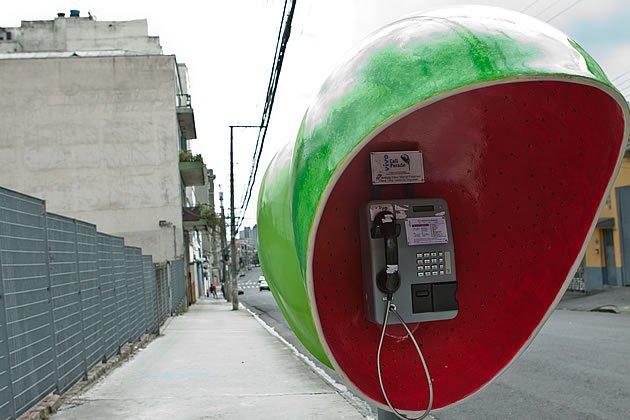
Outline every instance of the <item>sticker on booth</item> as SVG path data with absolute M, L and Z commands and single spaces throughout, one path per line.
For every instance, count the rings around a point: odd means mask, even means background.
M 406 233 L 408 245 L 412 246 L 434 244 L 443 244 L 448 243 L 448 232 L 445 217 L 420 217 L 418 218 L 408 218 L 405 223 Z
M 418 151 L 392 151 L 390 152 L 371 152 L 370 156 L 371 162 L 372 184 L 375 185 L 400 184 L 421 183 L 425 182 L 422 153 Z

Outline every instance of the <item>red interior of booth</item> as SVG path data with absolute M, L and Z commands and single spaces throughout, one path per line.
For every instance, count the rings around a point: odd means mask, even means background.
M 313 264 L 313 283 L 317 310 L 325 339 L 340 367 L 359 390 L 376 401 L 384 402 L 376 374 L 376 352 L 381 326 L 365 320 L 362 300 L 361 259 L 358 216 L 361 207 L 373 198 L 369 161 L 371 151 L 420 150 L 423 154 L 426 182 L 412 186 L 414 197 L 445 198 L 451 214 L 458 280 L 459 315 L 451 320 L 410 324 L 426 357 L 433 380 L 436 408 L 447 406 L 475 392 L 500 372 L 528 342 L 554 301 L 580 251 L 614 169 L 623 138 L 623 117 L 621 109 L 611 97 L 596 88 L 567 82 L 541 81 L 497 85 L 459 94 L 413 112 L 381 132 L 353 159 L 335 186 L 327 202 L 317 231 Z M 419 410 L 427 406 L 428 392 L 421 365 L 401 326 L 389 326 L 382 357 L 384 384 L 396 408 Z M 381 186 L 379 199 L 407 198 L 408 186 Z

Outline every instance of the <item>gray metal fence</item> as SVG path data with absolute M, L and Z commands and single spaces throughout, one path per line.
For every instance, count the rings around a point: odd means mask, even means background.
M 0 187 L 0 420 L 18 417 L 51 391 L 63 392 L 86 375 L 90 368 L 116 354 L 126 342 L 138 340 L 144 333 L 156 332 L 166 317 L 186 301 L 183 260 L 172 261 L 167 264 L 153 264 L 151 256 L 142 255 L 140 248 L 125 246 L 123 238 L 97 232 L 95 226 L 85 222 L 46 212 L 44 201 Z
M 172 302 L 171 307 L 174 309 L 181 307 L 185 301 L 186 297 L 186 286 L 184 274 L 184 262 L 181 258 L 180 260 L 172 261 L 170 263 L 170 272 L 172 295 Z
M 156 275 L 157 297 L 158 319 L 159 323 L 163 322 L 169 314 L 171 309 L 171 300 L 172 288 L 170 287 L 169 276 L 169 268 L 167 264 L 156 264 Z

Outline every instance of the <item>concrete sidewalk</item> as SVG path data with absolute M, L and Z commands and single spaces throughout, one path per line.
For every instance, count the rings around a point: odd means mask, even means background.
M 280 342 L 272 336 L 246 311 L 231 311 L 231 305 L 221 300 L 201 300 L 182 316 L 174 318 L 165 330 L 164 336 L 158 338 L 131 360 L 104 378 L 84 394 L 60 407 L 55 419 L 110 419 L 114 418 L 179 419 L 240 419 L 245 418 L 268 419 L 358 419 L 363 418 L 356 409 Z
M 610 287 L 587 294 L 567 291 L 558 305 L 558 309 L 574 310 L 579 311 L 591 311 L 600 310 L 609 312 L 624 313 L 630 313 L 630 287 Z

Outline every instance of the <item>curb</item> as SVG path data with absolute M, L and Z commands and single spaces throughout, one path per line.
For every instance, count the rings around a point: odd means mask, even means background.
M 52 413 L 53 413 L 58 409 L 61 404 L 60 400 L 60 396 L 57 394 L 51 393 L 30 409 L 25 413 L 18 417 L 19 420 L 29 420 L 48 419 Z
M 239 307 L 247 311 L 268 333 L 276 338 L 283 344 L 293 352 L 295 356 L 308 366 L 311 370 L 327 383 L 363 416 L 367 419 L 375 419 L 374 414 L 368 404 L 350 392 L 346 386 L 338 382 L 322 369 L 315 364 L 310 358 L 302 353 L 292 344 L 283 337 L 272 327 L 263 320 L 255 313 L 243 304 L 239 302 Z
M 351 405 L 362 415 L 367 419 L 372 420 L 377 420 L 377 415 L 367 403 L 363 400 L 351 393 L 346 386 L 338 382 L 319 367 L 307 356 L 302 353 L 293 345 L 283 337 L 272 327 L 263 320 L 255 313 L 243 304 L 239 302 L 239 307 L 245 310 L 262 325 L 264 329 L 268 331 L 273 336 L 277 338 L 283 344 L 287 347 L 317 375 L 330 385 Z M 426 419 L 433 420 L 438 420 L 431 414 Z

